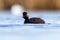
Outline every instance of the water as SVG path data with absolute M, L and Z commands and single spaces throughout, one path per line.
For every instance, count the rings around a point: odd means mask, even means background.
M 46 24 L 24 24 L 24 18 L 23 20 L 22 16 L 16 17 L 11 14 L 10 11 L 0 11 L 0 40 L 60 40 L 60 13 L 59 15 L 60 12 L 58 11 L 47 11 L 41 12 L 43 11 L 38 12 L 34 12 L 28 11 L 29 14 L 27 14 L 31 17 L 38 17 L 44 19 L 46 22 Z

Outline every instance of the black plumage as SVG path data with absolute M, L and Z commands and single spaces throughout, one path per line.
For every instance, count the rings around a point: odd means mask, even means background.
M 29 18 L 27 14 L 27 12 L 23 12 L 23 18 L 25 19 L 24 23 L 29 23 L 40 24 L 45 24 L 45 21 L 43 19 L 39 18 Z

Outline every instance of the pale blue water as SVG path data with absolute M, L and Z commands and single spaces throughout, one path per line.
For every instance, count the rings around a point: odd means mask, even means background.
M 46 22 L 46 24 L 26 24 L 22 23 L 24 22 L 24 18 L 23 20 L 22 16 L 16 17 L 11 14 L 10 11 L 0 11 L 0 40 L 60 40 L 60 11 L 43 11 L 45 12 L 42 11 L 38 12 L 34 12 L 28 11 L 29 14 L 27 14 L 31 17 L 39 17 L 45 20 Z

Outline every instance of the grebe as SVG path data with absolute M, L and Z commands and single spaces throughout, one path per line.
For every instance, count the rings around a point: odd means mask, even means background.
M 27 14 L 27 12 L 23 12 L 23 18 L 25 19 L 24 23 L 28 23 L 39 24 L 45 24 L 45 21 L 43 19 L 39 18 L 29 18 Z

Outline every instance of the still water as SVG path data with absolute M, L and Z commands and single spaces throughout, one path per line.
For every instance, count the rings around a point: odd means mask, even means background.
M 60 40 L 60 11 L 42 11 L 34 12 L 36 11 L 31 12 L 33 11 L 28 11 L 28 14 L 30 18 L 33 17 L 37 17 L 41 18 L 45 20 L 46 24 L 24 24 L 24 19 L 22 17 L 22 15 L 21 15 L 17 17 L 13 15 L 12 14 L 10 11 L 0 11 L 0 40 Z

